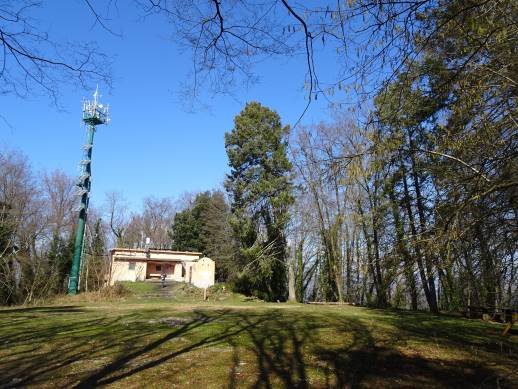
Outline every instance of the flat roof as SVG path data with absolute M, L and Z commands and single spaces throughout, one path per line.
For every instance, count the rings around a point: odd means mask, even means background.
M 146 252 L 155 253 L 174 254 L 181 255 L 191 255 L 200 256 L 204 253 L 198 252 L 178 251 L 162 249 L 140 249 L 118 248 L 113 248 L 109 251 L 112 252 L 118 251 L 127 252 L 133 252 L 148 253 Z
M 191 263 L 192 262 L 196 262 L 202 258 L 188 259 L 168 258 L 162 258 L 158 259 L 154 258 L 146 258 L 118 256 L 112 260 L 116 261 L 120 261 L 141 262 L 187 262 Z

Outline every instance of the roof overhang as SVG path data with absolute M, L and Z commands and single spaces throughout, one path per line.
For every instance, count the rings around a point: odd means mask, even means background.
M 109 250 L 113 260 L 134 261 L 154 261 L 177 262 L 186 262 L 197 261 L 203 253 L 168 250 L 148 249 L 150 250 L 142 249 L 113 248 L 114 249 Z

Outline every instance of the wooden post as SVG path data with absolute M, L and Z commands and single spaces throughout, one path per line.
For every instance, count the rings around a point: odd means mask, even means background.
M 203 300 L 206 301 L 207 299 L 207 288 L 204 288 L 204 295 Z

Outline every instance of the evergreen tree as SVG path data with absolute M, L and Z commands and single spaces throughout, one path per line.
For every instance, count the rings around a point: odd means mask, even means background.
M 92 236 L 83 260 L 85 261 L 83 268 L 83 272 L 82 277 L 84 281 L 83 284 L 83 288 L 87 291 L 93 291 L 101 289 L 104 284 L 108 270 L 108 264 L 106 260 L 106 252 L 105 245 L 106 239 L 102 224 L 102 220 L 100 218 L 95 221 Z
M 176 213 L 172 229 L 173 249 L 181 251 L 199 251 L 216 261 L 216 278 L 220 281 L 227 281 L 233 274 L 235 266 L 233 259 L 234 242 L 230 225 L 230 211 L 223 193 L 219 191 L 207 192 L 197 194 L 192 207 Z
M 242 112 L 235 118 L 233 130 L 225 135 L 225 145 L 231 170 L 226 182 L 226 187 L 232 198 L 233 227 L 241 246 L 239 262 L 242 267 L 241 279 L 237 285 L 246 291 L 268 300 L 284 300 L 286 296 L 286 245 L 285 230 L 289 218 L 288 209 L 293 201 L 290 177 L 291 164 L 287 157 L 287 137 L 289 126 L 283 127 L 278 114 L 256 102 L 252 102 L 247 104 Z
M 194 213 L 192 209 L 186 209 L 175 214 L 172 230 L 172 238 L 173 240 L 172 249 L 180 251 L 196 251 L 203 252 L 205 247 L 200 239 L 200 220 L 195 219 Z
M 53 278 L 50 287 L 50 293 L 61 293 L 65 292 L 67 287 L 66 282 L 71 265 L 71 259 L 73 254 L 74 240 L 75 235 L 73 234 L 67 238 L 63 238 L 56 232 L 53 236 L 47 254 L 49 276 Z

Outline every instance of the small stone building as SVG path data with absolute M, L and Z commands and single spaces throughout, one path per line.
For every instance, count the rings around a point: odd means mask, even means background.
M 215 279 L 215 262 L 211 259 L 207 257 L 199 258 L 203 253 L 152 249 L 135 249 L 115 248 L 110 250 L 111 259 L 110 278 L 110 286 L 119 281 L 134 281 L 159 280 L 162 274 L 166 274 L 166 280 L 184 282 L 188 282 L 200 288 L 205 288 L 214 285 Z

